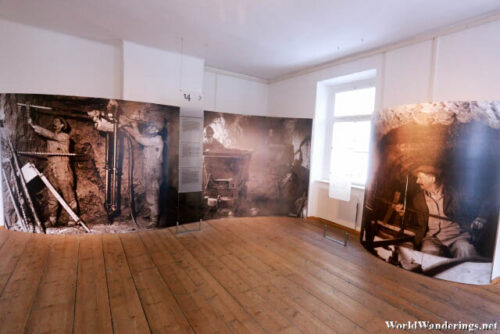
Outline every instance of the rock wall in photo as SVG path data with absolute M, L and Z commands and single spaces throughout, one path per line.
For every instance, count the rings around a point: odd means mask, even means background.
M 222 217 L 243 216 L 284 215 L 301 217 L 307 205 L 307 199 L 309 179 L 312 120 L 239 115 L 206 111 L 204 119 L 205 123 L 203 153 L 204 180 L 203 185 L 204 219 Z
M 21 183 L 14 161 L 9 140 L 21 167 L 28 165 L 43 174 L 92 233 L 111 233 L 132 231 L 143 228 L 153 228 L 174 225 L 177 219 L 178 140 L 179 136 L 178 123 L 179 112 L 177 107 L 118 100 L 65 96 L 13 94 L 2 94 L 0 104 L 1 138 L 2 142 L 3 196 L 5 207 L 5 220 L 9 229 L 56 233 L 85 233 L 85 228 L 68 213 L 55 199 L 54 195 L 39 176 L 27 183 L 27 188 L 41 226 L 38 226 Z M 9 187 L 15 199 L 10 196 Z
M 408 270 L 443 279 L 476 284 L 488 284 L 491 277 L 491 263 L 495 248 L 495 238 L 499 222 L 500 192 L 500 102 L 458 101 L 407 105 L 388 109 L 374 115 L 374 138 L 370 171 L 366 194 L 361 239 L 363 244 L 369 251 L 390 263 Z

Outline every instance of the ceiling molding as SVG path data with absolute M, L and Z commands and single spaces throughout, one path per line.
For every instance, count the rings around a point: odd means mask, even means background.
M 268 80 L 268 83 L 271 84 L 319 71 L 325 69 L 365 58 L 411 45 L 441 37 L 461 31 L 500 20 L 500 11 L 496 11 L 491 13 L 463 21 L 459 23 L 455 24 L 428 32 L 397 42 L 388 44 L 365 51 L 360 52 L 349 55 L 318 65 L 312 66 L 302 70 L 294 72 Z
M 208 72 L 232 77 L 249 81 L 252 81 L 264 84 L 269 84 L 269 80 L 264 79 L 247 75 L 229 71 L 209 66 L 205 66 L 205 71 Z

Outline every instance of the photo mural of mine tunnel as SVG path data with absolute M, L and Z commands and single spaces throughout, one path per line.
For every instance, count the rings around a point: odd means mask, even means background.
M 205 111 L 204 117 L 203 165 L 204 171 L 203 180 L 204 219 L 235 216 L 289 215 L 296 217 L 303 217 L 306 209 L 309 179 L 312 120 L 240 115 Z
M 65 234 L 82 233 L 115 233 L 175 225 L 177 218 L 179 111 L 176 107 L 145 103 L 95 98 L 44 95 L 2 94 L 0 104 L 2 159 L 2 185 L 6 228 L 15 230 Z
M 369 251 L 388 262 L 407 270 L 438 278 L 472 284 L 489 284 L 491 278 L 492 260 L 495 249 L 495 239 L 499 222 L 500 192 L 500 102 L 479 101 L 427 103 L 400 106 L 384 110 L 374 115 L 374 138 L 371 165 L 365 198 L 361 241 Z

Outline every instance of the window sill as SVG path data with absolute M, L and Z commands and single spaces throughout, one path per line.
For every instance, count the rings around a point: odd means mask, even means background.
M 357 189 L 364 190 L 366 189 L 365 185 L 353 184 L 351 184 L 351 188 Z M 325 184 L 329 184 L 329 180 L 319 179 L 321 180 L 315 180 L 315 182 L 319 182 Z

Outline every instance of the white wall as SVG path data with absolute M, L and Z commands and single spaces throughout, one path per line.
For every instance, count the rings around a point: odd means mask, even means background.
M 203 108 L 207 110 L 231 113 L 257 115 L 267 115 L 268 99 L 268 84 L 258 79 L 235 73 L 205 67 L 203 59 L 199 58 L 149 47 L 126 41 L 123 44 L 123 99 L 158 103 L 178 106 L 183 104 L 183 92 L 203 96 Z
M 378 77 L 377 89 L 379 93 L 378 108 L 401 104 L 448 100 L 500 100 L 500 33 L 500 20 L 448 34 L 432 36 L 427 40 L 397 48 L 388 48 L 377 54 L 368 56 L 357 60 L 336 65 L 314 72 L 271 83 L 269 89 L 269 115 L 276 116 L 313 117 L 316 108 L 316 86 L 318 81 L 334 77 L 362 71 L 370 67 L 377 69 Z M 339 204 L 328 198 L 326 186 L 313 177 L 319 173 L 311 173 L 312 177 L 309 197 L 310 202 L 308 215 L 331 220 L 336 216 L 335 211 Z M 500 233 L 497 234 L 497 244 L 492 277 L 500 277 Z M 313 159 L 312 168 L 314 168 L 322 153 L 313 149 Z M 313 146 L 317 146 L 314 142 L 322 140 L 313 134 Z M 359 198 L 359 194 L 355 191 L 352 195 Z
M 130 100 L 180 106 L 183 102 L 183 92 L 192 93 L 201 95 L 203 88 L 204 63 L 203 59 L 148 47 L 125 41 L 123 44 L 123 99 Z
M 268 107 L 268 84 L 261 80 L 224 71 L 220 71 L 212 69 L 205 70 L 204 85 L 205 110 L 242 114 L 266 116 Z
M 431 98 L 429 90 L 429 86 L 431 78 L 432 50 L 432 41 L 426 41 L 403 48 L 396 49 L 385 54 L 385 69 L 383 75 L 383 106 L 386 107 L 409 103 L 426 102 Z
M 0 20 L 0 38 L 2 45 L 0 56 L 0 92 L 54 94 L 117 98 L 121 96 L 121 50 L 120 46 L 91 41 L 67 35 Z
M 455 100 L 459 99 L 468 100 L 480 99 L 485 100 L 500 100 L 500 85 L 499 81 L 500 75 L 500 21 L 494 22 L 442 37 L 438 39 L 434 92 L 434 100 Z
M 328 182 L 318 181 L 316 182 L 312 182 L 310 186 L 310 197 L 308 209 L 311 211 L 307 214 L 310 216 L 319 217 L 359 231 L 361 227 L 361 220 L 363 211 L 364 195 L 364 188 L 354 187 L 351 190 L 351 198 L 350 202 L 346 202 L 329 199 L 329 186 Z M 345 210 L 353 210 L 349 214 Z
M 0 53 L 0 93 L 32 93 L 70 95 L 126 99 L 179 105 L 180 91 L 205 93 L 205 109 L 236 113 L 263 115 L 267 114 L 268 100 L 267 102 L 268 86 L 266 82 L 234 73 L 209 69 L 205 71 L 203 59 L 152 48 L 125 41 L 109 44 L 15 23 L 0 19 L 0 38 L 2 42 L 2 49 Z
M 332 67 L 287 80 L 277 82 L 269 85 L 269 115 L 274 116 L 294 117 L 303 118 L 314 118 L 316 96 L 316 86 L 318 81 L 326 80 L 332 78 L 346 75 L 371 69 L 380 69 L 382 65 L 382 55 L 378 55 L 369 57 L 356 61 Z

